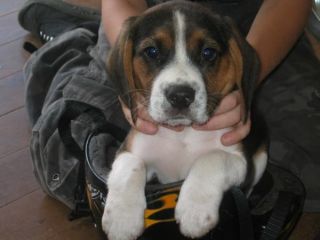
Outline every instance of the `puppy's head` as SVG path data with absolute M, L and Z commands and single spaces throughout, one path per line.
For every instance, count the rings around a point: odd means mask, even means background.
M 213 13 L 199 5 L 185 1 L 163 4 L 150 9 L 141 16 L 128 19 L 124 25 L 117 42 L 110 55 L 108 63 L 108 69 L 112 79 L 118 88 L 121 101 L 131 109 L 132 117 L 136 119 L 136 110 L 141 107 L 146 108 L 150 116 L 157 122 L 174 126 L 179 125 L 200 124 L 205 123 L 213 113 L 222 98 L 235 89 L 240 89 L 244 97 L 246 110 L 249 111 L 254 88 L 259 68 L 258 61 L 254 51 L 239 34 L 231 22 L 226 18 Z

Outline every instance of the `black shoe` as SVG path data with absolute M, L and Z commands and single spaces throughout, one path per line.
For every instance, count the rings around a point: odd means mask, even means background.
M 57 36 L 65 32 L 73 29 L 79 27 L 86 27 L 90 28 L 94 25 L 95 31 L 100 21 L 100 13 L 97 11 L 91 9 L 75 6 L 64 2 L 60 0 L 28 0 L 25 4 L 19 13 L 18 18 L 19 22 L 22 27 L 41 39 L 42 42 L 47 42 L 53 39 Z

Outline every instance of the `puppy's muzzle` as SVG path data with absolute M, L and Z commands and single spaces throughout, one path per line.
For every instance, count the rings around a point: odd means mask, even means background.
M 195 90 L 189 86 L 187 85 L 173 85 L 168 87 L 165 91 L 165 96 L 168 102 L 170 103 L 171 107 L 177 110 L 184 110 L 188 108 L 194 102 L 195 96 Z

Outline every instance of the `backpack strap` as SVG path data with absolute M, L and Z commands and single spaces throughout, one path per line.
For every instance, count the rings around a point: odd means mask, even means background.
M 88 106 L 76 104 L 71 104 L 70 102 L 66 102 L 66 110 L 62 117 L 61 117 L 59 122 L 58 127 L 59 134 L 64 145 L 67 150 L 75 157 L 79 160 L 79 164 L 77 185 L 74 191 L 75 207 L 71 212 L 68 217 L 70 221 L 71 221 L 84 216 L 88 216 L 90 214 L 90 210 L 85 192 L 85 180 L 84 157 L 84 153 L 83 151 L 72 137 L 71 126 L 71 121 L 77 119 L 80 115 L 88 110 Z
M 253 227 L 250 210 L 249 206 L 248 201 L 245 195 L 241 190 L 241 189 L 237 187 L 233 187 L 231 190 L 232 195 L 237 209 L 238 214 L 239 230 L 239 240 L 254 240 L 254 234 Z

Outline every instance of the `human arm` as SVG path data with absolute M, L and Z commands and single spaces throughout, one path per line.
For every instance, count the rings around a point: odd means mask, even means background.
M 247 40 L 256 51 L 260 59 L 261 63 L 260 82 L 281 62 L 291 49 L 303 31 L 312 7 L 312 0 L 264 0 L 264 1 L 253 23 L 247 36 Z
M 312 0 L 264 0 L 264 1 L 253 23 L 247 36 L 247 40 L 251 46 L 255 49 L 260 59 L 261 65 L 260 77 L 257 84 L 261 83 L 265 78 L 284 58 L 288 53 L 301 34 L 308 18 L 311 8 Z M 224 145 L 232 145 L 242 140 L 250 132 L 250 120 L 243 124 L 241 108 L 242 101 L 241 96 L 237 90 L 224 98 L 221 103 L 215 115 L 204 125 L 196 129 L 211 130 L 220 129 L 233 126 L 235 128 L 224 135 L 221 140 Z
M 121 29 L 123 22 L 128 18 L 132 16 L 136 16 L 140 14 L 147 9 L 147 5 L 145 0 L 102 0 L 102 20 L 105 32 L 108 39 L 112 46 L 114 44 Z

